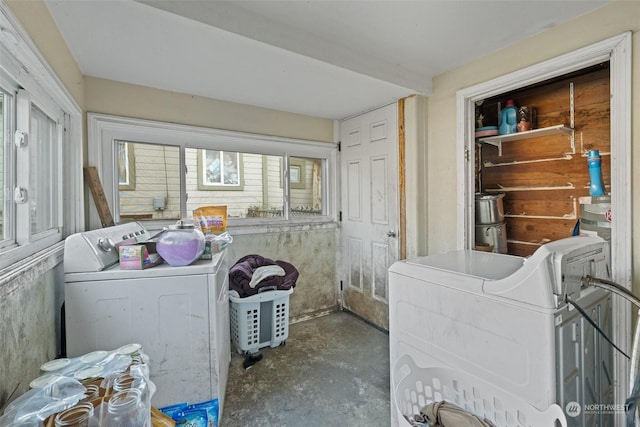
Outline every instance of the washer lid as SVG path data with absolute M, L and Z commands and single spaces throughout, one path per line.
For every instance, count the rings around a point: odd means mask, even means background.
M 412 259 L 406 261 L 407 264 L 420 266 L 472 277 L 489 280 L 497 280 L 502 279 L 511 275 L 521 268 L 524 264 L 525 259 L 518 256 L 508 255 L 481 251 L 466 250 L 450 252 Z
M 65 273 L 65 283 L 111 280 L 130 280 L 140 278 L 155 278 L 185 276 L 208 274 L 215 274 L 218 270 L 224 258 L 226 249 L 213 255 L 211 260 L 199 260 L 187 266 L 171 266 L 165 263 L 149 268 L 141 270 L 126 270 L 120 269 L 119 263 L 102 271 Z

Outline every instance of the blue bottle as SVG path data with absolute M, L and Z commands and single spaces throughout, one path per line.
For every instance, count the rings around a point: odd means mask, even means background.
M 514 104 L 514 101 L 510 99 L 506 101 L 506 107 L 500 111 L 499 122 L 499 134 L 504 135 L 513 133 L 517 132 L 517 109 Z
M 595 197 L 604 196 L 604 186 L 602 181 L 601 166 L 601 158 L 598 150 L 591 150 L 588 152 L 587 161 L 589 170 L 590 178 L 590 195 Z

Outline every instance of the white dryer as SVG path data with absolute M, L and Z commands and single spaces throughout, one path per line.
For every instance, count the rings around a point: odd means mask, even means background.
M 500 426 L 529 425 L 533 426 L 554 425 L 554 419 L 565 425 L 610 425 L 613 417 L 600 414 L 565 414 L 566 404 L 613 403 L 613 386 L 611 377 L 613 359 L 611 346 L 566 302 L 567 298 L 584 308 L 611 337 L 611 297 L 599 289 L 582 287 L 582 277 L 586 275 L 607 279 L 609 275 L 607 243 L 600 238 L 579 236 L 543 245 L 529 258 L 476 251 L 458 251 L 396 262 L 389 270 L 389 324 L 391 379 L 391 426 L 409 426 L 408 419 L 428 403 L 447 400 Z
M 149 235 L 139 223 L 129 223 L 72 235 L 66 240 L 64 260 L 65 274 L 65 321 L 67 356 L 73 357 L 97 350 L 111 350 L 128 343 L 139 343 L 150 359 L 150 379 L 158 386 L 152 401 L 153 406 L 160 407 L 183 402 L 196 403 L 218 398 L 221 414 L 231 354 L 229 328 L 228 267 L 224 251 L 214 255 L 212 260 L 201 260 L 187 266 L 175 267 L 163 264 L 144 270 L 120 270 L 115 246 L 120 242 L 132 239 L 144 240 Z

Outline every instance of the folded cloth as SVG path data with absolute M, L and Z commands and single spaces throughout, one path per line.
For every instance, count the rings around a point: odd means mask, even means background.
M 279 260 L 275 261 L 252 253 L 241 258 L 229 269 L 229 288 L 238 292 L 241 298 L 259 293 L 262 288 L 270 288 L 280 290 L 288 290 L 294 287 L 299 276 L 298 270 L 291 264 L 287 262 Z M 263 278 L 252 287 L 250 284 L 256 269 L 266 266 L 280 266 L 284 271 L 284 275 L 272 275 Z
M 429 404 L 420 410 L 420 414 L 430 427 L 495 427 L 492 423 L 486 419 L 482 419 L 475 415 L 462 409 L 454 404 L 444 401 L 437 401 Z
M 249 283 L 250 288 L 254 288 L 263 280 L 269 277 L 274 276 L 285 276 L 285 271 L 281 266 L 277 265 L 268 265 L 256 268 L 253 272 L 252 277 Z

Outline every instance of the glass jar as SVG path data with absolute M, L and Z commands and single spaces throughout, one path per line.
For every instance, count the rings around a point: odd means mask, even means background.
M 141 400 L 145 408 L 150 409 L 150 392 L 148 383 L 144 377 L 139 376 L 135 375 L 123 374 L 118 377 L 114 380 L 113 387 L 114 392 L 117 392 L 126 390 L 135 389 L 139 391 L 141 395 Z
M 521 106 L 518 110 L 518 117 L 517 132 L 523 132 L 528 131 L 532 129 L 532 111 L 529 107 L 525 106 Z
M 131 389 L 136 379 L 136 378 L 133 377 L 129 375 L 121 375 L 114 380 L 113 386 L 113 390 L 116 392 Z
M 106 427 L 122 427 L 145 426 L 147 419 L 145 412 L 145 408 L 141 400 L 141 394 L 140 390 L 134 389 L 128 389 L 113 394 L 110 399 L 107 406 L 107 414 L 105 415 L 103 425 Z
M 58 414 L 55 419 L 55 427 L 89 427 L 92 416 L 93 418 L 94 409 L 92 405 L 88 403 L 79 403 L 77 405 L 63 411 Z
M 81 400 L 87 401 L 87 402 L 99 396 L 99 386 L 94 384 L 87 384 L 89 385 L 85 385 L 86 392 L 85 393 L 85 398 Z

